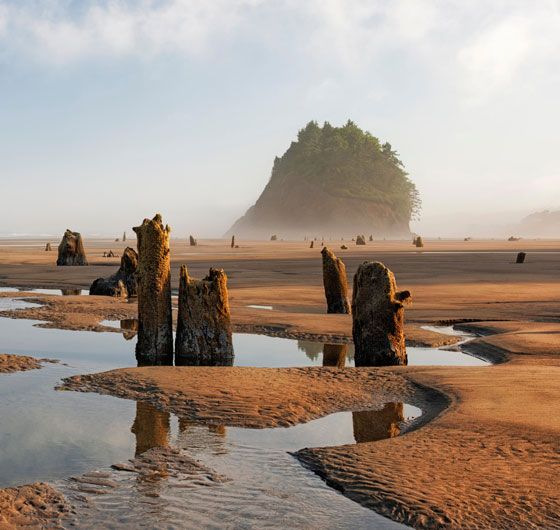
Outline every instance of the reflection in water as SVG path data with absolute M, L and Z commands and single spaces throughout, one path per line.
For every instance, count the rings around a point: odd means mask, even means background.
M 137 362 L 137 367 L 150 366 L 173 366 L 173 354 L 171 354 L 155 359 L 136 353 L 135 355 Z
M 313 361 L 316 361 L 321 353 L 323 352 L 323 346 L 321 343 L 314 341 L 298 340 L 297 343 L 298 350 L 303 351 L 308 358 Z
M 175 365 L 178 366 L 234 366 L 234 357 L 232 356 L 226 357 L 218 355 L 214 356 L 202 356 L 198 354 L 190 356 L 175 356 Z
M 130 340 L 136 337 L 138 329 L 138 319 L 133 318 L 131 319 L 124 319 L 120 320 L 120 328 L 125 331 L 123 332 L 123 336 L 126 340 Z
M 348 349 L 346 344 L 325 344 L 323 348 L 323 366 L 329 366 L 341 368 L 344 368 L 346 364 L 347 349 Z
M 60 290 L 62 295 L 65 296 L 72 296 L 81 295 L 82 291 L 81 289 L 67 288 L 65 288 Z
M 392 402 L 385 405 L 381 410 L 365 411 L 358 411 L 352 413 L 354 436 L 357 443 L 370 442 L 398 436 L 400 433 L 400 425 L 404 420 L 404 404 L 401 402 Z
M 131 431 L 136 437 L 136 444 L 135 457 L 155 447 L 167 447 L 169 443 L 170 427 L 170 414 L 166 412 L 161 412 L 151 405 L 144 402 L 136 402 L 136 416 Z

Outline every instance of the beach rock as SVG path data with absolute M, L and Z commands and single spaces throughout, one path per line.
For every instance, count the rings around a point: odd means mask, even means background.
M 49 252 L 52 251 L 52 247 L 50 242 L 48 243 L 46 243 L 45 250 L 45 251 Z
M 344 368 L 346 363 L 347 351 L 347 344 L 325 344 L 323 348 L 323 360 L 322 365 L 340 368 Z
M 353 326 L 352 330 L 355 349 L 355 366 L 407 365 L 407 358 L 404 331 L 404 302 L 410 298 L 410 291 L 397 292 L 396 282 L 393 273 L 380 262 L 364 262 L 359 267 L 354 277 L 352 303 Z
M 277 239 L 277 235 L 272 235 L 270 238 L 271 241 L 276 241 Z
M 180 271 L 177 328 L 175 349 L 177 358 L 187 358 L 198 364 L 214 364 L 216 360 L 220 361 L 233 359 L 232 331 L 228 298 L 227 277 L 224 271 L 211 268 L 208 275 L 204 279 L 200 280 L 189 277 L 187 269 L 183 264 Z
M 235 237 L 236 236 L 232 235 L 231 242 L 231 248 L 235 248 Z
M 365 235 L 358 235 L 356 238 L 356 245 L 366 245 Z
M 57 266 L 87 266 L 88 264 L 82 240 L 81 234 L 67 229 L 64 234 L 62 239 L 58 247 L 58 253 Z
M 421 248 L 425 246 L 424 245 L 423 240 L 421 236 L 417 236 L 415 240 L 414 244 L 417 248 Z
M 325 294 L 327 302 L 327 313 L 350 314 L 350 305 L 348 299 L 348 290 L 346 270 L 345 266 L 342 260 L 336 257 L 334 253 L 325 246 L 321 252 L 322 256 L 323 274 L 323 282 Z
M 524 252 L 520 252 L 517 254 L 516 263 L 519 264 L 523 264 L 525 260 L 526 256 L 526 253 Z
M 189 245 L 192 246 L 197 246 L 197 241 L 191 234 L 189 237 Z
M 509 242 L 515 242 L 520 240 L 521 239 L 520 237 L 510 236 L 508 239 Z
M 94 281 L 90 287 L 89 294 L 106 296 L 123 297 L 136 296 L 137 292 L 137 284 L 135 275 L 138 264 L 138 255 L 134 249 L 127 247 L 124 252 L 121 261 L 120 267 L 117 272 L 108 278 L 99 278 Z
M 152 220 L 144 219 L 142 225 L 133 228 L 137 235 L 138 249 L 138 264 L 136 272 L 138 303 L 138 339 L 136 347 L 136 354 L 139 361 L 157 364 L 166 364 L 173 355 L 172 314 L 170 275 L 170 227 L 163 225 L 161 215 L 157 214 Z
M 347 250 L 349 248 L 345 245 L 341 245 L 343 246 L 339 247 L 343 250 Z

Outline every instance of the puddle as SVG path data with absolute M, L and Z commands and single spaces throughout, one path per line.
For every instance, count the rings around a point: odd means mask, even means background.
M 248 308 L 258 309 L 267 310 L 273 310 L 273 306 L 265 305 L 247 305 Z
M 330 488 L 288 453 L 309 446 L 338 445 L 395 436 L 409 420 L 422 413 L 419 409 L 403 403 L 388 403 L 382 410 L 337 413 L 296 427 L 258 430 L 202 425 L 178 420 L 175 416 L 155 410 L 148 405 L 106 396 L 54 391 L 54 387 L 65 376 L 134 365 L 134 341 L 125 342 L 119 334 L 69 331 L 32 327 L 33 321 L 0 318 L 2 350 L 42 357 L 58 358 L 69 366 L 46 364 L 43 369 L 0 376 L 0 487 L 38 481 L 50 481 L 78 506 L 78 526 L 82 528 L 117 527 L 160 527 L 164 524 L 174 527 L 185 527 L 185 521 L 192 521 L 195 527 L 220 528 L 225 520 L 238 527 L 315 528 L 318 523 L 323 528 L 403 528 L 357 504 Z M 69 477 L 97 470 L 110 471 L 110 464 L 125 461 L 158 444 L 179 447 L 213 470 L 228 477 L 229 481 L 212 487 L 190 486 L 168 479 L 143 481 L 136 474 L 120 473 L 122 484 L 105 495 L 93 495 L 93 501 L 80 505 L 85 495 Z M 157 510 L 152 504 L 157 496 Z
M 342 368 L 346 366 L 354 366 L 354 348 L 352 344 L 327 344 L 311 341 L 288 339 L 257 334 L 233 333 L 234 355 L 233 366 L 272 367 L 330 366 Z M 484 366 L 491 363 L 482 359 L 461 351 L 451 351 L 440 348 L 407 347 L 409 366 Z M 135 337 L 137 326 L 137 322 L 134 318 L 121 321 L 105 320 L 100 323 L 107 327 L 126 330 L 123 335 L 126 341 Z M 468 339 L 471 335 L 457 331 L 457 335 L 462 336 Z M 441 329 L 434 327 L 433 331 Z
M 78 504 L 78 527 L 90 528 L 127 526 L 134 527 L 185 527 L 185 521 L 192 521 L 193 527 L 222 528 L 226 520 L 231 527 L 314 528 L 403 528 L 343 496 L 329 487 L 288 453 L 304 448 L 359 443 L 396 436 L 415 418 L 421 415 L 421 410 L 405 403 L 386 403 L 382 409 L 338 413 L 290 428 L 252 429 L 192 423 L 159 411 L 146 404 L 101 395 L 53 391 L 63 377 L 135 365 L 134 351 L 137 323 L 135 319 L 103 323 L 125 330 L 124 334 L 86 332 L 39 328 L 34 321 L 0 318 L 0 351 L 59 359 L 65 364 L 45 365 L 43 369 L 0 376 L 0 487 L 47 480 Z M 167 445 L 178 448 L 229 480 L 209 487 L 165 478 L 146 480 L 133 473 L 119 472 L 118 487 L 81 504 L 85 494 L 68 478 L 95 470 L 110 472 L 110 464 L 125 461 L 152 447 Z M 333 345 L 256 335 L 234 334 L 235 364 L 239 366 L 351 366 L 354 362 L 352 345 Z M 487 364 L 471 355 L 434 349 L 408 348 L 411 364 Z
M 28 309 L 38 307 L 40 307 L 40 304 L 25 301 L 25 299 L 12 298 L 0 297 L 0 311 L 4 311 L 24 309 Z
M 6 287 L 0 287 L 0 292 L 4 292 L 8 293 L 15 292 L 20 292 L 42 294 L 60 296 L 68 296 L 85 295 L 89 295 L 89 290 L 81 289 L 68 288 L 62 289 L 57 289 L 39 288 L 35 289 Z

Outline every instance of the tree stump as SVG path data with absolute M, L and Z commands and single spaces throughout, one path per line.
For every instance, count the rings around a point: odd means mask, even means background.
M 88 263 L 83 244 L 81 234 L 67 229 L 64 234 L 62 239 L 58 247 L 58 253 L 57 266 L 87 266 Z
M 348 298 L 348 290 L 346 270 L 345 266 L 342 260 L 336 257 L 334 253 L 325 246 L 321 252 L 322 256 L 323 274 L 323 282 L 326 300 L 327 300 L 327 313 L 344 314 L 349 314 L 351 310 Z
M 176 353 L 176 359 L 182 358 L 187 359 L 183 364 L 213 365 L 217 364 L 230 363 L 234 356 L 232 334 L 227 285 L 227 277 L 224 271 L 211 268 L 208 275 L 204 279 L 200 280 L 189 277 L 186 266 L 182 265 L 180 271 L 177 328 L 175 349 Z
M 124 252 L 121 261 L 120 267 L 116 273 L 107 278 L 97 278 L 91 285 L 89 291 L 89 295 L 95 295 L 119 297 L 125 297 L 136 296 L 137 292 L 137 284 L 135 275 L 138 264 L 138 255 L 134 249 L 127 247 Z
M 395 279 L 393 273 L 380 262 L 364 262 L 359 267 L 354 277 L 352 303 L 353 326 L 352 330 L 355 349 L 355 366 L 370 366 L 407 365 L 407 358 L 404 331 L 404 309 L 403 302 L 410 298 L 409 291 L 397 292 Z
M 138 264 L 136 273 L 138 300 L 138 341 L 136 347 L 137 359 L 155 364 L 166 364 L 173 355 L 172 314 L 170 276 L 170 226 L 163 226 L 161 215 L 157 214 L 152 220 L 144 219 L 142 225 L 132 229 L 137 233 L 138 249 Z

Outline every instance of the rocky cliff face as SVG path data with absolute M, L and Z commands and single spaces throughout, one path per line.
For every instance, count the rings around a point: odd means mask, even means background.
M 322 128 L 312 122 L 298 134 L 298 141 L 293 143 L 282 158 L 276 158 L 270 180 L 256 203 L 228 230 L 228 235 L 234 234 L 244 237 L 270 237 L 270 233 L 278 233 L 279 237 L 328 236 L 335 237 L 359 233 L 372 233 L 377 236 L 410 236 L 409 221 L 420 205 L 415 185 L 409 179 L 395 153 L 389 144 L 381 145 L 377 139 L 361 130 L 351 122 L 340 128 L 335 128 L 325 124 Z

